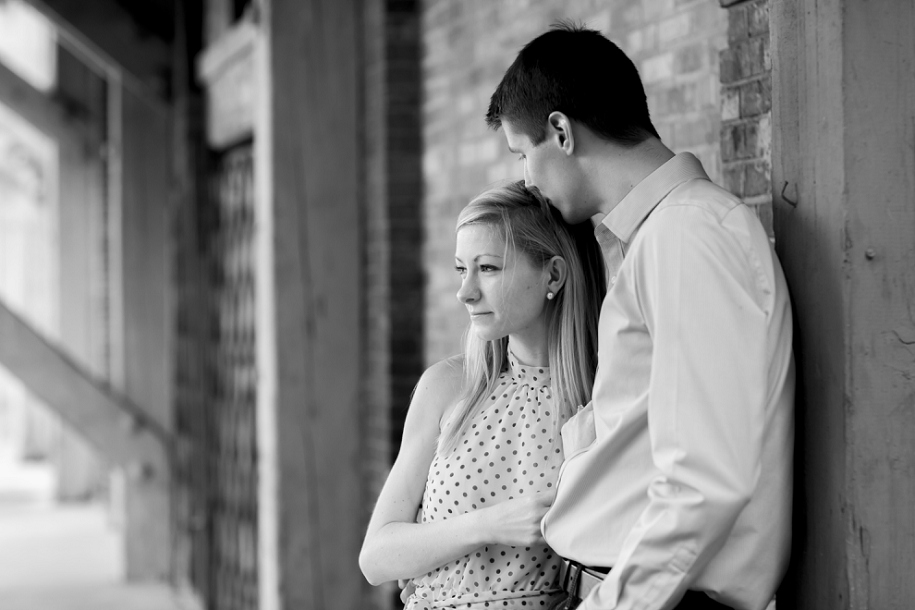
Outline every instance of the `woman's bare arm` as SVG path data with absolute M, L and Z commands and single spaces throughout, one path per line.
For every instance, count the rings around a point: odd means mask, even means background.
M 513 500 L 432 523 L 415 523 L 416 514 L 421 502 L 430 465 L 434 455 L 440 424 L 454 407 L 460 391 L 462 367 L 460 358 L 452 358 L 432 366 L 424 374 L 417 385 L 405 423 L 401 449 L 379 497 L 370 521 L 359 559 L 362 572 L 371 584 L 419 576 L 461 557 L 486 544 L 530 545 L 541 541 L 539 522 L 553 498 L 551 494 L 537 494 L 529 498 Z

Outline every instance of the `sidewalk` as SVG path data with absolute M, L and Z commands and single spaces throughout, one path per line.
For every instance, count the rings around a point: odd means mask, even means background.
M 120 535 L 109 523 L 104 506 L 98 503 L 59 505 L 53 501 L 53 474 L 47 465 L 14 462 L 0 447 L 0 607 L 4 610 L 199 610 L 192 599 L 181 595 L 165 584 L 124 584 Z

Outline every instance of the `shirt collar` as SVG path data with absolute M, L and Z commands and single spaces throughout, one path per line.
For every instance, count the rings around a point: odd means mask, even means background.
M 542 386 L 549 386 L 551 382 L 550 370 L 549 367 L 527 365 L 520 363 L 515 355 L 508 349 L 508 357 L 511 373 L 515 379 L 531 385 Z
M 592 221 L 598 228 L 598 223 L 602 224 L 624 243 L 629 243 L 636 230 L 660 202 L 675 188 L 684 182 L 694 179 L 710 180 L 698 159 L 692 153 L 679 153 L 655 170 L 634 187 L 610 212 L 602 217 L 598 214 L 592 217 Z

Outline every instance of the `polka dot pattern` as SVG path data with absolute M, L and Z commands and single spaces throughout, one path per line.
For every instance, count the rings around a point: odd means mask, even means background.
M 448 455 L 435 457 L 430 467 L 422 503 L 421 522 L 435 522 L 511 499 L 551 490 L 555 485 L 562 459 L 561 444 L 552 440 L 563 422 L 553 407 L 549 368 L 522 365 L 509 353 L 509 369 L 501 375 L 495 391 L 476 415 L 455 449 Z M 514 547 L 490 544 L 414 580 L 416 591 L 407 604 L 407 610 L 430 610 L 434 608 L 547 608 L 560 592 L 557 586 L 560 559 L 545 545 Z

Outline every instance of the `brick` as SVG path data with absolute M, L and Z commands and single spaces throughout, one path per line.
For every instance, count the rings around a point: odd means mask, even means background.
M 591 28 L 601 32 L 608 36 L 611 31 L 612 21 L 612 15 L 610 10 L 606 9 L 599 12 L 586 19 L 585 22 L 589 28 Z
M 720 100 L 721 86 L 716 72 L 713 73 L 709 70 L 703 70 L 703 76 L 697 82 L 697 108 L 706 113 L 716 113 L 720 107 Z
M 746 197 L 750 197 L 771 192 L 771 170 L 769 162 L 755 162 L 746 165 L 745 169 L 744 190 L 740 195 Z
M 740 87 L 740 116 L 743 118 L 749 118 L 769 111 L 771 107 L 771 77 L 767 76 L 760 79 L 745 84 Z
M 693 73 L 703 68 L 703 59 L 705 55 L 705 45 L 700 42 L 682 48 L 676 51 L 674 62 L 674 72 L 678 75 Z
M 628 55 L 635 60 L 637 55 L 655 52 L 658 48 L 658 26 L 655 24 L 651 24 L 639 29 L 635 30 L 627 34 L 626 43 L 632 46 L 632 51 L 628 48 L 625 49 Z
M 739 67 L 739 73 L 738 78 L 746 78 L 758 75 L 767 71 L 768 37 L 755 37 L 737 45 L 735 50 Z
M 643 21 L 642 3 L 638 0 L 616 0 L 611 5 L 612 14 L 611 19 L 612 25 L 624 31 L 639 26 Z
M 650 58 L 642 62 L 640 72 L 643 82 L 647 84 L 659 81 L 672 79 L 674 73 L 673 66 L 674 55 L 669 52 L 661 55 Z
M 736 49 L 732 48 L 728 48 L 721 51 L 719 55 L 719 76 L 722 84 L 730 84 L 736 82 L 742 78 L 738 53 Z
M 744 124 L 743 129 L 743 137 L 742 148 L 738 151 L 742 158 L 755 158 L 758 154 L 758 122 L 752 121 Z
M 639 29 L 631 31 L 627 35 L 625 41 L 621 46 L 627 54 L 628 56 L 633 57 L 642 53 L 647 46 L 646 42 L 646 33 L 644 29 Z
M 489 162 L 497 158 L 499 154 L 503 149 L 503 144 L 502 139 L 496 139 L 492 133 L 492 135 L 478 144 L 477 149 L 477 157 L 480 162 Z
M 724 188 L 738 196 L 743 195 L 744 185 L 744 166 L 741 164 L 723 164 L 723 174 Z
M 679 39 L 684 37 L 690 33 L 690 17 L 689 13 L 681 13 L 677 15 L 664 20 L 660 22 L 658 31 L 659 43 L 662 48 Z
M 727 41 L 727 30 L 728 16 L 727 11 L 723 11 L 712 2 L 705 1 L 691 8 L 691 34 L 700 36 L 709 39 L 714 39 L 716 48 Z
M 721 87 L 721 121 L 730 121 L 740 117 L 740 89 L 736 87 Z
M 746 5 L 748 34 L 752 36 L 768 34 L 769 30 L 769 5 L 767 0 L 763 0 Z
M 757 123 L 758 132 L 756 149 L 754 152 L 754 157 L 771 160 L 771 145 L 772 141 L 771 120 L 771 113 L 767 113 L 760 116 Z
M 729 162 L 735 160 L 737 157 L 737 146 L 734 135 L 736 125 L 730 124 L 721 127 L 720 134 L 721 158 L 723 162 Z
M 676 146 L 681 149 L 691 150 L 695 150 L 699 147 L 717 143 L 720 136 L 720 132 L 717 119 L 713 118 L 702 118 L 697 120 L 687 121 L 680 121 L 674 124 L 675 132 L 675 140 Z
M 734 43 L 748 38 L 748 23 L 746 7 L 742 5 L 732 7 L 727 10 L 728 18 L 728 41 L 733 45 Z
M 759 127 L 756 121 L 730 123 L 723 126 L 720 131 L 721 139 L 721 156 L 723 162 L 752 159 L 759 157 Z
M 673 114 L 685 114 L 693 111 L 697 108 L 696 101 L 697 84 L 693 82 L 687 82 L 669 88 L 666 93 L 667 101 L 666 106 L 669 112 Z
M 642 4 L 643 10 L 643 18 L 645 22 L 659 21 L 673 12 L 674 6 L 674 0 L 643 0 Z

